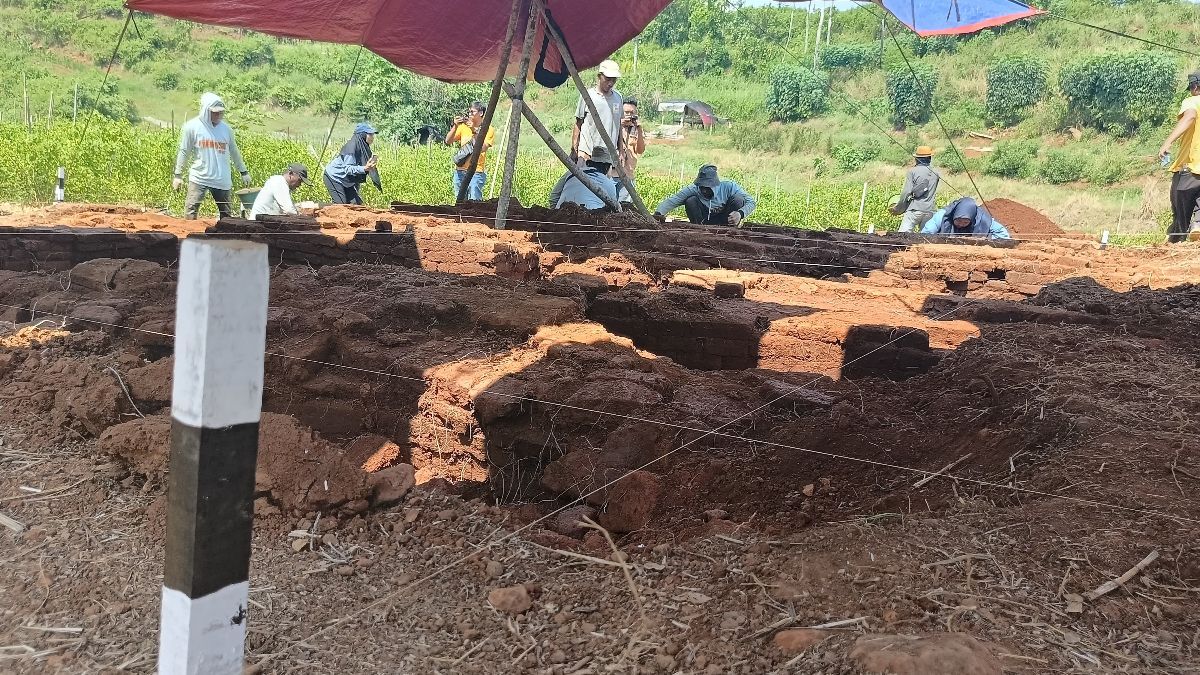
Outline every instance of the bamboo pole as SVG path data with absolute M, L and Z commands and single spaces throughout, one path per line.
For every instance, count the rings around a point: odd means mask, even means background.
M 497 180 L 499 180 L 503 155 L 497 151 L 493 165 L 493 169 L 488 175 L 488 194 L 487 199 L 491 199 L 495 196 Z M 508 127 L 512 117 L 513 113 L 511 106 L 502 129 L 504 129 L 498 146 L 505 146 L 508 138 Z
M 604 201 L 607 206 L 619 211 L 621 208 L 619 203 L 601 189 L 598 184 L 585 174 L 563 149 L 529 107 L 524 105 L 521 111 L 523 116 L 551 151 L 568 170 L 574 176 L 586 187 L 598 197 Z M 511 84 L 505 83 L 505 89 L 511 97 L 515 92 Z
M 825 18 L 824 7 L 818 9 L 819 13 L 818 26 L 817 24 L 813 52 L 813 67 L 815 70 L 818 66 L 818 60 L 820 48 L 821 36 L 822 28 L 824 24 L 824 16 Z
M 860 200 L 860 206 L 858 214 L 858 224 L 857 229 L 861 231 L 864 217 L 865 201 L 867 196 L 868 182 L 865 181 L 863 185 L 862 194 Z
M 569 50 L 564 36 L 557 29 L 551 20 L 549 11 L 544 0 L 534 0 L 539 6 L 545 19 L 546 32 L 553 36 L 563 61 L 577 87 L 590 115 L 598 122 L 601 118 L 590 95 L 587 87 L 581 78 Z M 652 217 L 623 165 L 619 160 L 620 156 L 614 142 L 604 125 L 597 123 L 596 128 L 607 151 L 614 161 L 613 166 L 617 171 L 620 180 L 636 209 L 647 218 Z
M 23 71 L 22 76 L 23 102 L 24 120 L 26 126 L 31 126 L 31 118 L 26 73 Z
M 506 150 L 500 197 L 497 207 L 495 229 L 504 229 L 513 186 L 521 124 L 521 112 L 524 108 L 524 97 L 530 64 L 534 36 L 537 26 L 537 16 L 530 6 L 527 10 L 527 20 L 518 74 L 513 91 L 516 95 L 510 95 L 512 106 L 509 117 L 507 130 L 508 142 Z
M 72 125 L 74 125 L 77 119 L 78 105 L 78 98 L 79 86 L 77 81 L 74 86 L 74 91 L 72 113 Z
M 53 119 L 54 97 L 52 92 L 49 97 L 48 112 L 47 121 L 48 125 L 53 125 Z
M 478 161 L 487 137 L 499 98 L 503 82 L 509 63 L 517 19 L 524 0 L 514 0 L 508 23 L 505 40 L 502 46 L 497 72 L 481 127 L 474 135 L 475 141 L 472 154 L 467 163 L 466 173 L 456 196 L 456 205 L 464 202 L 470 182 L 475 174 Z

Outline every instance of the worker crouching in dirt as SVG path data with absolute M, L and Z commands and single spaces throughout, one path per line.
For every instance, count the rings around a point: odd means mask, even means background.
M 973 198 L 963 197 L 949 204 L 935 213 L 921 230 L 921 234 L 935 234 L 940 235 L 985 237 L 991 239 L 1011 239 L 1010 233 L 1003 225 L 991 217 L 986 208 L 979 206 Z
M 310 183 L 307 168 L 304 164 L 295 163 L 288 166 L 287 170 L 282 174 L 273 176 L 267 180 L 257 196 L 249 214 L 249 220 L 256 220 L 259 215 L 297 215 L 299 211 L 292 198 L 292 193 L 302 185 Z
M 574 203 L 591 210 L 603 208 L 607 205 L 574 175 L 568 171 L 555 185 L 550 195 L 549 204 L 554 208 L 560 208 L 568 203 Z M 616 182 L 608 174 L 611 168 L 611 162 L 607 149 L 603 146 L 595 146 L 589 154 L 582 170 L 584 174 L 599 186 L 611 198 L 616 202 L 617 192 Z
M 915 164 L 907 173 L 899 201 L 892 209 L 893 215 L 903 215 L 899 232 L 911 232 L 922 227 L 932 218 L 937 191 L 940 183 L 940 177 L 936 171 L 931 168 L 933 149 L 929 146 L 919 146 L 914 154 Z
M 709 164 L 701 167 L 693 184 L 666 198 L 655 209 L 655 217 L 660 220 L 677 207 L 684 206 L 689 222 L 698 224 L 742 226 L 743 220 L 756 208 L 756 201 L 737 182 L 719 179 L 716 166 Z

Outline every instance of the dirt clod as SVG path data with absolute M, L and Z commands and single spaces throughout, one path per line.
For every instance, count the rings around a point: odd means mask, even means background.
M 798 654 L 823 641 L 828 637 L 827 633 L 819 630 L 799 628 L 783 630 L 777 633 L 772 640 L 773 645 L 783 653 L 791 655 Z
M 488 595 L 488 602 L 497 609 L 511 615 L 519 615 L 529 610 L 532 606 L 532 600 L 528 591 L 524 585 L 513 586 L 493 589 Z
M 890 673 L 896 675 L 1002 675 L 1003 669 L 999 661 L 980 641 L 969 635 L 957 633 L 923 636 L 899 635 L 876 635 L 859 637 L 849 656 L 865 670 L 872 673 Z

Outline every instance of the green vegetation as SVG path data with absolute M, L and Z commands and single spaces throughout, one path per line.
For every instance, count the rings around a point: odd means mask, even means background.
M 1038 18 L 959 37 L 917 38 L 888 18 L 881 32 L 880 8 L 872 6 L 832 14 L 816 46 L 817 18 L 803 7 L 743 7 L 720 0 L 674 0 L 637 40 L 615 53 L 626 74 L 618 88 L 640 100 L 644 122 L 675 122 L 654 112 L 662 99 L 699 98 L 731 123 L 705 134 L 685 129 L 685 142 L 652 142 L 639 170 L 651 185 L 660 178 L 671 186 L 709 160 L 750 187 L 763 185 L 764 209 L 779 196 L 783 223 L 822 220 L 788 215 L 787 207 L 803 212 L 810 185 L 848 195 L 849 211 L 836 222 L 857 221 L 857 197 L 864 180 L 881 193 L 897 192 L 913 146 L 931 143 L 950 186 L 970 187 L 962 171 L 969 170 L 989 196 L 1012 196 L 1047 210 L 1069 202 L 1088 205 L 1052 214 L 1083 225 L 1136 216 L 1147 229 L 1168 205 L 1146 177 L 1158 169 L 1151 158 L 1168 129 L 1182 85 L 1176 78 L 1194 66 L 1183 57 L 1052 18 Z M 330 123 L 355 70 L 332 140 L 335 147 L 359 119 L 371 118 L 386 143 L 404 142 L 424 123 L 441 128 L 472 99 L 486 99 L 487 85 L 446 85 L 397 70 L 374 55 L 348 46 L 316 44 L 138 14 L 117 55 L 112 77 L 102 93 L 99 86 L 126 14 L 119 0 L 0 0 L 0 56 L 6 64 L 6 77 L 0 78 L 0 123 L 25 119 L 25 91 L 34 126 L 58 123 L 94 106 L 104 118 L 170 127 L 193 115 L 200 91 L 218 91 L 230 106 L 230 121 L 244 138 L 252 132 L 318 155 Z M 1200 42 L 1200 6 L 1179 0 L 1053 0 L 1055 12 L 1168 44 Z M 577 95 L 569 85 L 550 91 L 534 86 L 527 98 L 562 142 L 567 140 Z M 414 150 L 411 171 L 441 178 L 445 165 L 434 148 L 429 169 L 421 168 Z M 526 142 L 521 155 L 527 166 L 549 166 L 538 144 Z M 966 156 L 961 163 L 949 149 L 942 124 Z M 1127 211 L 1119 205 L 1130 194 L 1144 202 Z M 68 146 L 76 140 L 68 133 L 56 140 Z M 133 201 L 164 203 L 159 196 Z M 388 194 L 418 202 L 417 195 Z M 389 185 L 409 185 L 398 176 Z M 74 176 L 89 169 L 71 166 Z

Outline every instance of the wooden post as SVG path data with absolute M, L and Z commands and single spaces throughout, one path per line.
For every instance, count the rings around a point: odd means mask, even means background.
M 72 113 L 72 124 L 74 125 L 77 119 L 78 105 L 78 98 L 79 86 L 77 81 L 74 86 L 74 93 Z
M 858 221 L 857 230 L 861 230 L 863 222 L 864 216 L 865 203 L 868 187 L 868 182 L 864 182 L 860 202 L 860 206 L 858 214 Z
M 805 209 L 806 223 L 808 227 L 811 227 L 811 203 L 812 187 L 813 186 L 809 185 L 806 196 L 806 204 Z
M 470 182 L 476 173 L 477 165 L 485 143 L 499 98 L 504 79 L 508 68 L 517 19 L 524 0 L 514 0 L 508 23 L 505 40 L 502 46 L 499 65 L 481 127 L 474 135 L 475 141 L 472 153 L 467 163 L 466 173 L 456 196 L 456 204 L 460 204 L 465 201 Z
M 49 98 L 48 111 L 47 122 L 48 126 L 53 124 L 53 113 L 54 97 L 52 92 Z
M 813 52 L 813 70 L 817 69 L 820 47 L 822 29 L 824 22 L 824 7 L 818 9 L 819 14 L 818 25 L 817 24 Z
M 640 39 L 636 38 L 635 37 L 634 44 L 633 63 L 632 72 L 636 74 L 638 66 L 639 54 L 639 47 Z
M 544 0 L 534 0 L 539 6 L 543 15 L 547 17 L 545 23 L 546 31 L 553 36 L 563 61 L 577 87 L 588 112 L 594 120 L 602 120 L 585 84 L 581 78 L 568 48 L 565 38 L 549 19 L 549 11 Z M 604 125 L 597 124 L 596 128 L 606 149 L 613 160 L 613 166 L 617 171 L 620 180 L 636 209 L 648 218 L 652 217 L 621 161 L 615 144 Z
M 563 149 L 529 107 L 524 105 L 521 112 L 523 116 L 551 151 L 568 170 L 574 176 L 595 195 L 604 201 L 606 205 L 620 212 L 621 208 L 619 203 L 606 193 L 602 189 L 598 184 L 585 174 Z M 511 97 L 515 92 L 513 86 L 506 82 L 504 87 Z
M 24 119 L 26 126 L 31 126 L 31 116 L 27 83 L 26 74 L 24 71 L 22 75 L 23 103 Z
M 811 1 L 808 5 L 806 14 L 805 23 L 804 54 L 807 54 L 808 50 L 810 31 L 810 22 L 812 11 L 812 4 Z
M 497 206 L 495 229 L 504 229 L 515 175 L 517 155 L 522 118 L 521 113 L 525 107 L 523 99 L 527 83 L 534 37 L 537 30 L 537 14 L 532 11 L 532 5 L 527 8 L 527 19 L 516 85 L 509 88 L 512 105 L 508 122 L 507 139 L 500 197 Z
M 157 671 L 161 675 L 240 675 L 243 669 L 256 462 L 262 393 L 269 273 L 267 245 L 245 241 L 188 239 L 182 242 L 175 316 L 175 360 L 172 390 L 172 419 L 165 560 Z
M 832 30 L 832 26 L 835 9 L 832 0 L 830 0 L 828 7 L 828 17 L 826 23 L 826 45 L 830 44 Z

